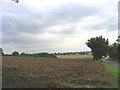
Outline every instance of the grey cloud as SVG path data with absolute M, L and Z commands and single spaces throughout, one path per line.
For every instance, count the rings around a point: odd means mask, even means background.
M 8 33 L 6 32 L 13 30 L 17 32 L 21 32 L 34 33 L 44 33 L 46 28 L 48 28 L 55 25 L 59 24 L 63 23 L 62 24 L 70 22 L 76 22 L 83 18 L 83 17 L 92 16 L 101 16 L 100 12 L 102 12 L 103 8 L 102 10 L 96 6 L 90 5 L 85 5 L 78 3 L 80 4 L 74 3 L 68 3 L 68 4 L 60 6 L 56 8 L 51 9 L 50 11 L 46 13 L 40 11 L 34 10 L 36 11 L 32 10 L 24 6 L 16 6 L 13 4 L 9 4 L 11 5 L 7 7 L 6 10 L 7 13 L 5 14 L 10 13 L 7 15 L 3 16 L 3 27 L 4 31 L 2 31 Z M 101 25 L 88 26 L 88 28 L 85 27 L 87 26 L 83 27 L 87 29 L 91 29 L 93 28 L 98 29 L 105 28 L 105 25 L 99 24 Z M 41 21 L 41 23 L 32 22 L 36 20 L 34 19 L 37 19 Z M 15 27 L 11 26 L 11 24 L 15 25 Z M 67 31 L 68 30 L 62 30 L 65 31 L 65 35 Z M 12 6 L 11 7 L 11 8 L 8 7 Z M 68 31 L 69 33 L 69 30 Z
M 46 39 L 48 40 L 43 39 L 45 40 L 41 39 L 39 40 L 35 38 L 29 37 L 26 36 L 26 37 L 19 34 L 14 35 L 14 34 L 10 36 L 4 36 L 3 39 L 3 44 L 19 44 L 23 45 L 36 44 L 41 45 L 39 44 L 52 43 L 54 42 L 54 40 Z
M 74 3 L 70 3 L 66 5 L 64 5 L 58 8 L 53 11 L 52 11 L 54 18 L 55 16 L 57 20 L 57 18 L 60 20 L 64 20 L 64 19 L 68 21 L 75 21 L 79 19 L 80 18 L 87 17 L 85 16 L 95 15 L 98 11 L 96 10 L 98 9 L 93 6 L 88 6 L 80 4 Z
M 106 18 L 106 20 L 102 22 L 98 23 L 95 23 L 95 21 L 91 22 L 93 21 L 90 22 L 94 24 L 90 25 L 85 24 L 87 25 L 86 26 L 82 26 L 82 29 L 89 30 L 98 30 L 103 29 L 109 31 L 109 32 L 114 30 L 118 30 L 118 24 L 117 19 L 116 17 L 114 21 L 110 20 L 110 18 Z
M 15 48 L 16 47 L 31 47 L 31 45 L 38 47 L 48 47 L 53 44 L 59 42 L 59 39 L 58 41 L 53 39 L 54 40 L 38 40 L 35 38 L 34 38 L 22 37 L 20 33 L 31 33 L 29 34 L 43 33 L 51 27 L 57 25 L 63 25 L 67 23 L 79 22 L 81 21 L 82 23 L 81 19 L 90 16 L 96 16 L 102 19 L 106 19 L 107 20 L 103 22 L 98 24 L 94 23 L 94 21 L 92 21 L 90 22 L 95 24 L 90 26 L 88 25 L 86 25 L 82 27 L 83 29 L 90 30 L 94 29 L 96 30 L 103 29 L 107 29 L 108 26 L 105 25 L 110 22 L 110 18 L 107 14 L 106 16 L 105 10 L 103 13 L 103 11 L 105 7 L 102 7 L 100 8 L 96 6 L 92 5 L 87 5 L 79 3 L 69 3 L 67 4 L 50 9 L 50 11 L 45 11 L 36 10 L 29 8 L 25 6 L 19 6 L 19 3 L 18 5 L 10 4 L 7 7 L 6 5 L 4 10 L 5 10 L 3 14 L 3 20 L 2 24 L 3 34 L 3 45 L 9 44 L 13 44 Z M 62 29 L 61 31 L 57 31 L 51 30 L 53 31 L 48 31 L 48 33 L 57 34 L 59 34 L 61 37 L 70 35 L 71 36 L 75 31 L 75 27 L 71 26 L 67 29 Z M 114 30 L 117 30 L 117 25 L 115 22 L 113 25 L 113 28 L 108 31 Z
M 45 14 L 42 14 L 42 12 L 38 11 L 39 12 L 32 10 L 29 9 L 26 7 L 21 6 L 23 7 L 14 6 L 12 3 L 11 5 L 11 8 L 9 8 L 10 6 L 9 6 L 5 9 L 7 13 L 6 12 L 4 16 L 3 17 L 3 26 L 4 32 L 8 32 L 8 31 L 13 29 L 17 32 L 21 32 L 34 33 L 41 33 L 45 32 L 44 29 L 47 28 L 48 28 L 55 25 L 63 23 L 62 24 L 69 22 L 71 22 L 79 20 L 80 18 L 88 16 L 93 15 L 97 12 L 97 9 L 92 6 L 87 6 L 87 7 L 81 4 L 71 3 L 73 4 L 69 3 L 71 4 L 67 4 L 56 8 L 57 9 L 52 9 L 52 10 Z M 41 23 L 31 22 L 35 20 L 35 19 L 37 19 L 41 21 Z M 16 26 L 11 26 L 11 24 L 15 25 Z M 7 14 L 8 12 L 8 16 Z M 18 9 L 15 9 L 16 8 Z M 43 16 L 44 15 L 46 16 Z
M 90 6 L 74 3 L 69 3 L 65 5 L 63 5 L 53 9 L 48 13 L 46 14 L 49 14 L 49 18 L 47 19 L 46 20 L 45 24 L 49 27 L 50 26 L 60 24 L 64 24 L 69 23 L 72 22 L 70 23 L 75 22 L 79 22 L 80 20 L 81 19 L 88 16 L 93 16 L 97 15 L 98 10 L 97 6 L 96 9 L 94 6 Z
M 13 3 L 12 5 L 11 3 L 9 7 L 8 5 L 5 9 L 3 13 L 3 22 L 2 24 L 3 28 L 3 32 L 8 33 L 10 33 L 12 29 L 13 30 L 17 32 L 21 32 L 36 33 L 41 32 L 40 26 L 41 27 L 43 26 L 41 25 L 40 24 L 35 22 L 34 20 L 36 19 L 40 19 L 38 20 L 42 19 L 42 17 L 41 13 L 36 12 L 27 8 L 28 7 L 21 7 L 23 6 L 19 7 L 14 7 Z
M 66 29 L 62 29 L 60 32 L 59 30 L 57 31 L 53 30 L 47 32 L 49 33 L 56 34 L 63 35 L 61 34 L 69 35 L 70 33 L 70 35 L 74 33 L 75 26 L 74 28 L 74 26 L 70 26 L 70 27 Z
M 34 38 L 23 37 L 20 35 L 16 35 L 12 36 L 7 36 L 3 38 L 3 42 L 2 45 L 3 43 L 3 48 L 6 53 L 7 51 L 12 52 L 13 50 L 17 50 L 23 52 L 24 51 L 28 51 L 29 53 L 38 52 L 44 51 L 48 51 L 52 50 L 50 51 L 54 50 L 51 48 L 55 48 L 52 46 L 61 40 L 50 40 L 52 39 L 42 40 L 44 39 L 39 40 Z

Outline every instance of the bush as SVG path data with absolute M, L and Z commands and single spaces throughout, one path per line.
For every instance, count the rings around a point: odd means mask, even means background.
M 19 53 L 17 51 L 13 51 L 15 52 L 12 52 L 12 56 L 19 56 Z
M 106 54 L 108 50 L 108 43 L 109 43 L 108 39 L 106 39 L 101 36 L 93 38 L 90 38 L 86 43 L 86 44 L 90 49 L 91 47 L 92 55 L 94 56 L 93 60 L 97 60 L 101 58 L 102 56 L 106 56 Z
M 108 55 L 113 59 L 118 59 L 118 55 L 119 57 L 118 52 L 118 45 L 119 44 L 115 43 L 114 44 L 109 46 L 109 50 Z
M 53 54 L 45 53 L 38 53 L 33 55 L 36 57 L 48 57 L 55 58 L 57 57 Z

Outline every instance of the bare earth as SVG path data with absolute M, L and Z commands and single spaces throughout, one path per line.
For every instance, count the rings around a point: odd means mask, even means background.
M 2 74 L 3 82 L 2 80 L 3 88 L 81 88 L 85 87 L 86 88 L 90 88 L 95 87 L 100 84 L 101 85 L 110 85 L 110 82 L 106 80 L 105 75 L 106 75 L 104 66 L 101 64 L 97 62 L 93 62 L 91 57 L 89 55 L 85 57 L 87 58 L 68 58 L 46 58 L 28 57 L 22 57 L 4 56 L 2 57 L 3 61 L 2 59 L 3 65 L 2 63 L 3 70 Z

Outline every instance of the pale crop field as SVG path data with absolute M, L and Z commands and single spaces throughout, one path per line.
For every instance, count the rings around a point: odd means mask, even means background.
M 93 56 L 91 55 L 56 55 L 57 58 L 64 58 L 66 59 L 69 58 L 67 59 L 72 58 L 93 58 Z

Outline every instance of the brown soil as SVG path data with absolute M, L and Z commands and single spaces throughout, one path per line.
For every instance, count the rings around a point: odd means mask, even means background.
M 92 59 L 92 58 L 72 59 L 48 58 L 27 57 L 17 57 L 7 56 L 3 56 L 3 58 L 2 63 L 3 61 L 2 68 L 2 74 L 3 82 L 2 80 L 3 88 L 82 88 L 84 87 L 89 88 L 94 87 L 98 84 L 105 85 L 109 85 L 110 83 L 106 81 L 105 74 L 106 74 L 104 70 L 105 69 L 103 65 L 97 62 L 93 62 Z

